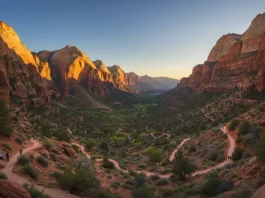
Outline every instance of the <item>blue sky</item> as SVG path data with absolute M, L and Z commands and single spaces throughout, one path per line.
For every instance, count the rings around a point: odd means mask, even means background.
M 36 52 L 44 49 L 49 50 L 56 50 L 68 45 L 75 45 L 83 51 L 93 60 L 100 59 L 104 61 L 106 65 L 119 65 L 127 72 L 133 71 L 140 75 L 147 74 L 151 76 L 165 76 L 177 78 L 188 76 L 194 66 L 205 61 L 211 49 L 222 34 L 233 33 L 243 33 L 257 14 L 265 12 L 265 0 L 224 0 L 220 1 L 210 0 L 163 0 L 48 0 L 44 1 L 30 0 L 10 0 L 1 2 L 0 11 L 0 19 L 13 27 L 27 47 Z

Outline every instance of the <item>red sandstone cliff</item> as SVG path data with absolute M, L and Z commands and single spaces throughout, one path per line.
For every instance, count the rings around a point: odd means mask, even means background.
M 214 91 L 225 91 L 233 89 L 236 87 L 244 89 L 245 88 L 254 88 L 260 91 L 265 89 L 265 23 L 265 14 L 259 14 L 252 22 L 250 26 L 242 36 L 234 34 L 229 34 L 220 38 L 210 53 L 208 59 L 205 63 L 194 67 L 191 75 L 187 78 L 182 78 L 175 89 L 191 88 L 196 92 L 203 90 Z M 176 93 L 176 90 L 172 91 Z

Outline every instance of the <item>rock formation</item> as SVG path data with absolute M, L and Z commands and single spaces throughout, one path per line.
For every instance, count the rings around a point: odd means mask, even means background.
M 237 87 L 241 89 L 252 88 L 259 90 L 260 91 L 265 89 L 265 68 L 264 70 L 265 63 L 265 14 L 259 14 L 252 22 L 249 28 L 242 36 L 235 34 L 230 34 L 221 37 L 211 51 L 207 60 L 204 64 L 198 65 L 193 68 L 192 73 L 188 78 L 182 78 L 176 89 L 192 88 L 192 90 L 196 92 L 204 90 L 211 91 L 225 91 L 233 89 Z M 174 90 L 170 93 L 179 93 L 178 91 Z
M 47 66 L 41 64 L 38 58 L 33 56 L 33 55 L 24 45 L 20 40 L 13 28 L 3 22 L 0 21 L 0 80 L 0 99 L 2 99 L 8 103 L 10 100 L 10 95 L 14 96 L 17 100 L 27 106 L 32 105 L 39 105 L 48 102 L 48 91 L 46 81 L 42 78 L 41 74 L 45 69 L 47 74 L 49 69 Z
M 1 179 L 0 182 L 0 198 L 31 198 L 31 196 L 23 187 L 18 184 L 17 183 L 6 180 Z

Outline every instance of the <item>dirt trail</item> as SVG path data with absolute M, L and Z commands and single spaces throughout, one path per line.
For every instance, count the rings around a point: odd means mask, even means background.
M 232 162 L 232 161 L 227 159 L 227 156 L 232 156 L 233 153 L 236 145 L 235 142 L 235 141 L 227 132 L 227 131 L 226 127 L 222 127 L 220 128 L 225 134 L 226 132 L 229 142 L 229 147 L 228 152 L 226 156 L 226 160 L 223 162 L 215 166 L 204 170 L 196 171 L 196 172 L 192 174 L 192 176 L 196 176 L 198 175 L 205 174 L 215 169 L 223 167 L 228 164 Z M 175 159 L 175 155 L 178 151 L 186 142 L 190 140 L 190 138 L 185 138 L 171 154 L 169 160 L 171 162 Z M 154 172 L 146 171 L 135 171 L 138 173 L 144 173 L 148 176 L 154 175 L 158 175 L 161 178 L 168 178 L 172 175 L 170 174 L 159 174 Z M 121 168 L 119 164 L 120 163 L 115 160 L 111 159 L 108 160 L 110 161 L 114 164 L 115 168 L 123 172 L 128 173 L 128 171 Z M 85 151 L 84 146 L 81 145 L 77 143 L 71 143 L 80 147 L 82 152 L 90 159 L 90 155 Z M 96 159 L 96 161 L 103 161 L 103 159 L 101 157 L 100 159 Z
M 171 136 L 171 135 L 167 133 L 163 133 L 163 134 L 157 137 L 153 134 L 157 132 L 152 132 L 151 135 L 154 139 L 159 139 L 164 136 L 168 136 L 167 137 L 168 140 Z
M 214 122 L 215 121 L 207 112 L 206 114 L 202 108 L 201 110 L 204 114 L 204 116 Z
M 226 156 L 226 160 L 219 164 L 215 166 L 204 170 L 198 171 L 196 171 L 196 172 L 192 174 L 192 176 L 196 176 L 198 175 L 205 174 L 215 169 L 217 169 L 223 167 L 228 164 L 232 162 L 232 160 L 228 160 L 227 157 L 228 156 L 232 156 L 233 153 L 235 149 L 236 145 L 235 141 L 232 137 L 227 131 L 228 131 L 226 127 L 222 127 L 220 128 L 226 135 L 227 133 L 227 135 L 229 142 L 229 148 Z
M 0 171 L 5 174 L 8 178 L 8 180 L 15 182 L 21 185 L 25 183 L 32 184 L 29 180 L 14 173 L 13 174 L 13 170 L 15 166 L 20 155 L 20 154 L 18 151 L 15 155 L 11 156 L 10 161 L 6 164 L 5 168 Z M 53 198 L 59 198 L 57 197 L 66 198 L 78 198 L 78 196 L 73 195 L 67 192 L 57 188 L 46 188 L 42 186 L 34 184 L 34 185 L 38 190 L 42 191 L 46 194 Z M 41 146 L 41 144 L 35 140 L 32 141 L 33 145 L 32 146 L 23 150 L 23 154 L 25 154 L 32 150 L 33 150 Z

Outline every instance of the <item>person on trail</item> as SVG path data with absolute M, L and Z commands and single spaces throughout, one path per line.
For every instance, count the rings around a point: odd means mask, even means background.
M 3 156 L 1 152 L 0 153 L 0 160 L 3 160 Z
M 7 161 L 9 161 L 10 155 L 7 151 L 6 156 Z
M 20 154 L 21 156 L 23 151 L 21 147 L 20 152 Z

